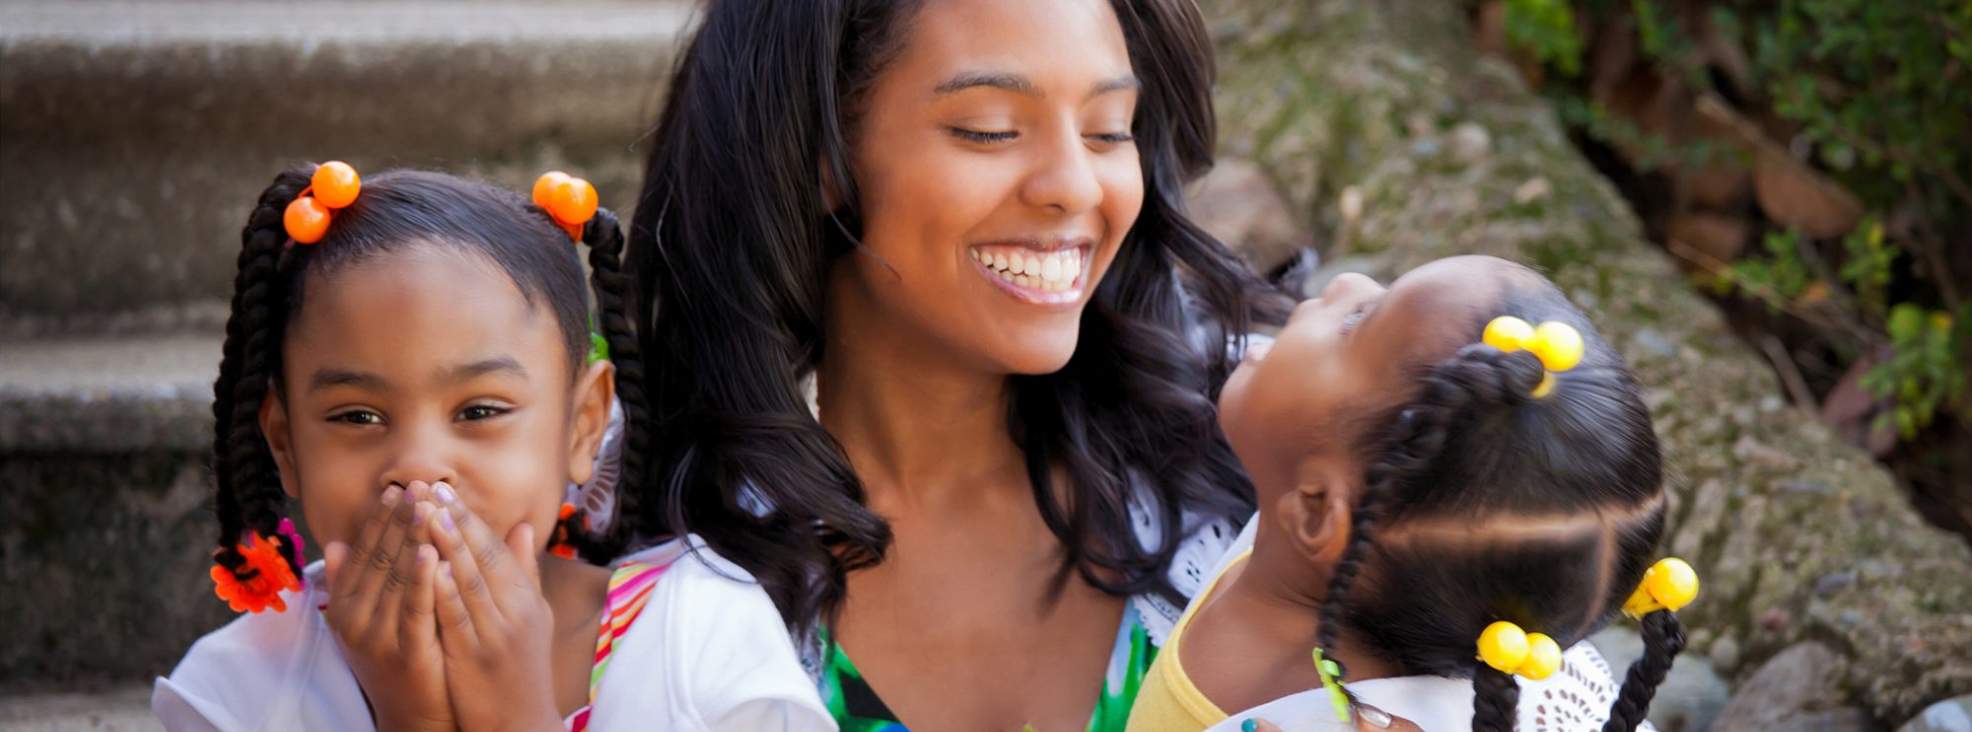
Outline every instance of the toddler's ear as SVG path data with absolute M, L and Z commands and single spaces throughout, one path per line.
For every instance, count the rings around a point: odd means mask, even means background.
M 1352 497 L 1356 494 L 1353 474 L 1342 466 L 1324 464 L 1333 461 L 1310 461 L 1299 469 L 1293 488 L 1280 494 L 1273 509 L 1278 525 L 1293 547 L 1312 563 L 1325 567 L 1338 562 L 1347 542 L 1353 511 Z
M 289 419 L 279 388 L 270 388 L 260 406 L 258 417 L 259 427 L 276 463 L 277 471 L 284 493 L 290 498 L 299 499 L 295 478 L 296 472 L 293 459 L 292 440 Z
M 614 401 L 614 366 L 605 360 L 590 364 L 579 376 L 574 389 L 571 415 L 573 422 L 567 456 L 569 481 L 576 483 L 586 483 L 593 475 L 595 461 L 608 424 L 611 407 Z

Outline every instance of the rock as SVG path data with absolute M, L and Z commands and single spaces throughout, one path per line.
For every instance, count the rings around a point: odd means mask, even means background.
M 1704 212 L 1687 212 L 1673 217 L 1667 228 L 1668 238 L 1695 251 L 1703 256 L 1690 263 L 1700 270 L 1713 271 L 1737 259 L 1744 250 L 1747 242 L 1751 237 L 1751 227 L 1743 218 Z
M 1647 718 L 1661 732 L 1695 732 L 1706 729 L 1727 703 L 1727 685 L 1705 657 L 1686 653 L 1676 659 L 1669 674 L 1654 696 Z M 1628 667 L 1642 654 L 1642 642 L 1636 628 L 1618 623 L 1594 634 L 1589 640 L 1603 655 L 1619 684 Z
M 1863 214 L 1861 203 L 1853 194 L 1793 157 L 1777 145 L 1762 147 L 1755 160 L 1753 177 L 1755 194 L 1762 210 L 1777 223 L 1813 238 L 1831 238 L 1840 236 L 1852 230 Z
M 1456 126 L 1450 133 L 1450 149 L 1454 158 L 1461 162 L 1469 164 L 1477 162 L 1486 157 L 1491 151 L 1491 137 L 1486 128 L 1476 123 L 1464 122 Z
M 1188 193 L 1189 214 L 1194 222 L 1247 258 L 1259 272 L 1271 272 L 1292 259 L 1296 253 L 1314 244 L 1313 235 L 1296 218 L 1283 197 L 1262 169 L 1250 162 L 1236 159 L 1221 159 L 1208 174 L 1192 184 Z
M 1728 635 L 1717 640 L 1710 646 L 1708 656 L 1715 670 L 1720 673 L 1729 674 L 1738 667 L 1740 660 L 1740 649 L 1737 640 L 1732 636 Z
M 1869 715 L 1860 709 L 1842 705 L 1844 695 L 1840 687 L 1842 658 L 1825 645 L 1810 641 L 1791 646 L 1770 659 L 1738 688 L 1710 728 L 1715 732 L 1744 732 L 1805 729 L 1830 730 L 1867 730 L 1872 728 Z
M 1514 190 L 1513 199 L 1515 203 L 1524 206 L 1547 198 L 1552 193 L 1552 186 L 1545 177 L 1534 177 L 1519 186 Z
M 1352 223 L 1360 219 L 1363 212 L 1364 203 L 1362 191 L 1358 188 L 1352 186 L 1344 189 L 1338 199 L 1338 210 L 1345 224 Z
M 1972 694 L 1945 700 L 1931 706 L 1899 728 L 1897 732 L 1972 732 Z

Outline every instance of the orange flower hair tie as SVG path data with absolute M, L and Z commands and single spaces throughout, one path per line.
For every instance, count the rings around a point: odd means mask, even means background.
M 585 179 L 570 176 L 562 171 L 551 171 L 539 177 L 532 188 L 532 202 L 547 212 L 555 223 L 570 235 L 572 240 L 580 242 L 582 228 L 595 214 L 599 206 L 599 199 L 595 188 Z
M 258 613 L 271 607 L 276 612 L 285 612 L 286 605 L 280 594 L 285 590 L 299 591 L 302 586 L 283 551 L 281 537 L 267 537 L 250 531 L 248 536 L 235 547 L 244 560 L 242 571 L 237 573 L 220 564 L 214 564 L 209 573 L 215 584 L 215 594 L 237 612 Z
M 340 161 L 330 161 L 319 166 L 312 175 L 311 182 L 285 210 L 283 222 L 287 233 L 296 244 L 310 245 L 319 242 L 326 234 L 334 210 L 345 208 L 353 203 L 360 192 L 360 178 L 352 166 Z

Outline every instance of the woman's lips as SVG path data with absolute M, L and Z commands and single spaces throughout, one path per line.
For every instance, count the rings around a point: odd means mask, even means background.
M 1061 304 L 1078 302 L 1086 285 L 1091 246 L 1084 244 L 1048 248 L 1022 244 L 996 244 L 975 245 L 969 248 L 969 254 L 981 273 L 1006 292 L 1021 300 L 1039 304 Z

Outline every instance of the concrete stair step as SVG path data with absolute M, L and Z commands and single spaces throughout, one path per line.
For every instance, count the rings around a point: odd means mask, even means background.
M 198 452 L 209 445 L 211 392 L 222 343 L 222 332 L 214 331 L 76 336 L 55 335 L 0 339 L 0 453 L 49 452 L 92 454 L 153 450 Z
M 689 2 L 446 0 L 386 3 L 363 0 L 0 1 L 0 174 L 5 178 L 0 210 L 0 319 L 125 312 L 225 297 L 246 207 L 281 168 L 311 160 L 346 159 L 363 171 L 398 166 L 435 167 L 521 187 L 546 168 L 568 168 L 598 183 L 605 204 L 628 215 L 642 166 L 635 142 L 654 116 L 675 48 L 693 17 Z

